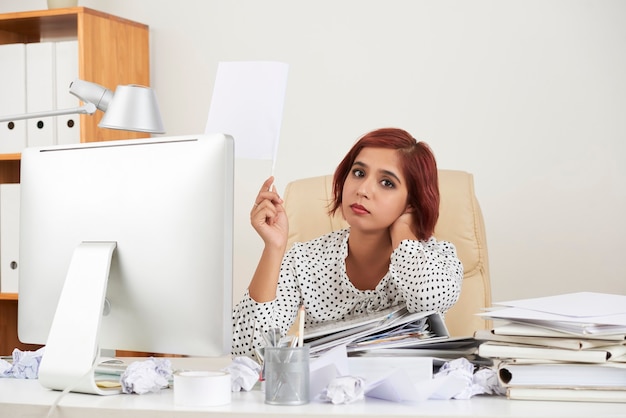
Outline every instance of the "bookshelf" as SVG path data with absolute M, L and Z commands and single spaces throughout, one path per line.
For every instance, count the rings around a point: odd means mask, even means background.
M 133 84 L 150 86 L 149 39 L 149 29 L 147 25 L 84 7 L 55 9 L 0 14 L 0 44 L 23 43 L 32 43 L 45 41 L 78 40 L 78 74 L 81 79 L 99 84 L 113 91 L 118 85 Z M 0 355 L 10 355 L 14 348 L 32 349 L 37 347 L 21 344 L 17 338 L 17 314 L 18 294 L 0 294 Z M 88 142 L 142 138 L 150 135 L 142 133 L 102 129 L 97 126 L 102 116 L 102 112 L 97 112 L 93 115 L 80 115 L 80 142 Z M 20 183 L 20 153 L 15 154 L 0 154 L 0 183 Z

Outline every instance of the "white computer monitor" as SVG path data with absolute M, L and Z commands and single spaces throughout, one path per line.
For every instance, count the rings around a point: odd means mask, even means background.
M 93 368 L 101 349 L 108 349 L 205 356 L 226 355 L 231 350 L 234 153 L 232 137 L 220 134 L 101 142 L 27 149 L 22 153 L 21 172 L 18 336 L 23 343 L 46 344 L 38 377 L 44 386 L 61 390 L 73 385 L 76 392 L 102 393 L 89 377 L 79 386 L 75 381 Z

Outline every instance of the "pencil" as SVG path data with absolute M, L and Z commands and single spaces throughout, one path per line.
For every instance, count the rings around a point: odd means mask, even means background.
M 298 345 L 299 347 L 303 347 L 304 339 L 304 330 L 305 314 L 305 310 L 304 306 L 300 306 L 298 314 Z

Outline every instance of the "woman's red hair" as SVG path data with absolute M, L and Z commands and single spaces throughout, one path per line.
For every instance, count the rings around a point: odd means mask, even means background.
M 413 220 L 417 239 L 426 240 L 432 236 L 439 214 L 440 195 L 438 185 L 438 175 L 436 161 L 430 148 L 426 143 L 417 141 L 406 131 L 395 128 L 384 128 L 367 133 L 357 141 L 340 163 L 335 171 L 333 181 L 333 200 L 330 206 L 329 214 L 334 214 L 341 206 L 344 183 L 356 158 L 363 148 L 381 148 L 397 150 L 400 159 L 401 169 L 406 180 L 408 193 L 407 202 L 413 209 Z

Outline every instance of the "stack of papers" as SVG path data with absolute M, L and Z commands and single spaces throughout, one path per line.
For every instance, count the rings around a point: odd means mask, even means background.
M 626 402 L 626 296 L 621 295 L 585 292 L 498 303 L 494 309 L 478 315 L 495 320 L 496 326 L 490 330 L 476 331 L 475 338 L 482 341 L 478 350 L 480 356 L 496 360 L 500 382 L 506 387 L 509 398 L 518 399 L 539 399 Z
M 344 344 L 349 352 L 367 351 L 375 349 L 408 348 L 419 346 L 446 339 L 450 336 L 440 313 L 430 311 L 410 313 L 404 306 L 397 306 L 389 309 L 373 313 L 349 320 L 323 323 L 318 326 L 306 327 L 305 332 L 304 343 L 309 345 L 311 354 L 317 354 Z
M 550 329 L 580 335 L 603 335 L 626 334 L 626 296 L 621 295 L 586 292 L 581 292 L 554 296 L 497 303 L 506 308 L 483 313 L 479 315 L 496 319 L 501 319 L 544 327 Z

